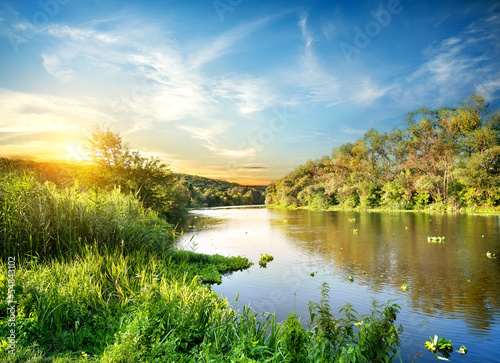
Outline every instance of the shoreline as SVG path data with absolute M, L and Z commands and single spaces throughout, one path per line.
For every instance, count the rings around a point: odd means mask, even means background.
M 270 204 L 265 207 L 269 209 L 294 210 L 322 211 L 327 212 L 331 211 L 362 212 L 375 212 L 379 213 L 383 212 L 398 213 L 413 213 L 446 214 L 455 214 L 478 215 L 484 216 L 489 215 L 496 215 L 500 216 L 500 207 L 468 208 L 454 209 L 451 207 L 446 208 L 442 207 L 419 209 L 401 210 L 403 209 L 390 209 L 381 207 L 373 208 L 352 208 L 337 206 L 326 208 L 313 208 L 305 206 L 296 207 L 279 205 L 275 204 Z

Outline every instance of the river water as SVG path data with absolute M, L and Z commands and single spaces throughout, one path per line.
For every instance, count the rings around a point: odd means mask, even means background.
M 278 319 L 284 320 L 291 311 L 301 316 L 306 325 L 309 319 L 308 301 L 320 302 L 322 282 L 328 282 L 330 289 L 330 302 L 334 316 L 347 303 L 351 303 L 360 314 L 369 313 L 373 298 L 383 303 L 393 298 L 402 309 L 395 323 L 403 325 L 401 356 L 406 363 L 421 352 L 418 362 L 435 362 L 435 356 L 425 350 L 424 342 L 435 335 L 450 339 L 456 349 L 465 344 L 469 351 L 465 357 L 454 351 L 451 361 L 470 362 L 500 362 L 500 259 L 486 257 L 487 252 L 500 254 L 500 216 L 481 216 L 441 214 L 381 212 L 318 212 L 302 210 L 275 210 L 263 208 L 218 208 L 192 211 L 179 247 L 205 253 L 248 257 L 254 264 L 251 268 L 223 277 L 221 285 L 213 285 L 212 289 L 225 296 L 232 305 L 237 299 L 236 309 L 248 304 L 259 312 L 275 312 Z M 261 253 L 274 255 L 274 260 L 263 269 L 258 263 Z M 428 236 L 446 237 L 444 243 L 428 242 Z M 408 291 L 401 290 L 402 284 L 407 284 Z

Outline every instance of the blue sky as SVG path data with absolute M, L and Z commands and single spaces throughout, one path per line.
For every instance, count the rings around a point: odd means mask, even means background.
M 500 6 L 497 1 L 422 1 L 412 0 L 364 1 L 264 1 L 250 0 L 156 1 L 28 0 L 0 2 L 0 155 L 29 157 L 35 159 L 79 159 L 91 127 L 97 124 L 119 132 L 130 148 L 139 150 L 144 156 L 158 156 L 169 163 L 172 170 L 254 184 L 264 184 L 277 179 L 309 159 L 331 154 L 332 148 L 359 138 L 371 127 L 383 132 L 399 126 L 408 111 L 422 107 L 455 106 L 473 92 L 481 93 L 498 109 L 500 92 Z

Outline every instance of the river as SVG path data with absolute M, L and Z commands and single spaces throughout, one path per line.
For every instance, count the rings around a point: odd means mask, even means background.
M 435 362 L 435 356 L 425 350 L 424 342 L 435 335 L 449 339 L 457 350 L 462 344 L 468 348 L 468 355 L 462 356 L 456 352 L 451 355 L 451 361 L 472 362 L 500 362 L 500 259 L 486 257 L 487 252 L 500 254 L 500 216 L 480 216 L 443 214 L 380 212 L 319 212 L 303 210 L 277 210 L 262 208 L 218 208 L 192 211 L 178 247 L 205 253 L 248 257 L 254 264 L 250 269 L 224 276 L 221 284 L 213 285 L 212 289 L 225 296 L 233 305 L 238 295 L 236 309 L 248 304 L 259 312 L 275 312 L 278 319 L 283 320 L 291 312 L 298 313 L 306 325 L 309 318 L 308 301 L 320 302 L 322 282 L 327 282 L 330 287 L 330 302 L 334 315 L 348 302 L 361 314 L 369 313 L 373 298 L 383 303 L 393 298 L 402 309 L 395 323 L 403 325 L 401 356 L 405 362 L 410 362 L 419 352 L 423 352 L 416 362 Z M 271 254 L 275 259 L 264 268 L 258 265 L 260 254 Z M 428 241 L 428 236 L 445 237 L 444 243 Z M 407 284 L 408 291 L 401 290 L 402 284 Z

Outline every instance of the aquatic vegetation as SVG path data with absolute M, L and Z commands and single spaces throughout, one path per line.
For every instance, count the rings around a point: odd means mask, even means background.
M 443 243 L 445 242 L 445 238 L 444 236 L 442 237 L 429 236 L 428 238 L 428 242 L 437 243 Z
M 272 262 L 270 261 L 274 260 L 274 257 L 272 255 L 266 254 L 265 255 L 261 254 L 260 256 L 260 260 L 266 262 Z
M 486 254 L 487 257 L 490 258 L 496 258 L 496 254 L 494 253 L 492 253 L 488 251 Z
M 315 276 L 315 272 L 311 272 L 310 275 L 310 276 L 314 277 Z
M 356 218 L 349 218 L 348 221 L 351 222 L 355 222 L 356 220 Z
M 459 349 L 458 352 L 463 355 L 467 354 L 468 351 L 466 347 L 462 345 Z
M 261 254 L 260 257 L 259 264 L 260 266 L 265 268 L 267 267 L 267 263 L 272 261 L 273 259 L 274 261 L 274 257 L 268 254 Z
M 308 356 L 296 356 L 291 362 L 389 362 L 396 361 L 399 356 L 397 349 L 401 342 L 399 336 L 402 328 L 394 325 L 400 307 L 390 301 L 380 306 L 373 300 L 371 313 L 366 315 L 359 315 L 349 303 L 339 310 L 339 316 L 335 317 L 332 313 L 329 301 L 329 285 L 323 282 L 321 298 L 319 303 L 309 303 L 309 308 L 311 319 L 309 330 L 312 334 L 313 344 L 314 349 L 310 350 Z
M 403 291 L 407 291 L 408 289 L 408 287 L 406 283 L 403 283 L 402 287 L 401 285 L 401 290 Z
M 354 281 L 354 277 L 351 275 L 348 277 L 349 281 L 353 282 Z
M 356 233 L 360 231 L 356 228 L 351 231 L 354 233 Z
M 435 334 L 434 338 L 430 337 L 430 341 L 426 341 L 424 344 L 428 351 L 433 353 L 436 357 L 436 360 L 443 359 L 440 357 L 438 357 L 438 353 L 442 354 L 442 355 L 446 360 L 450 357 L 450 353 L 453 352 L 453 344 L 448 340 L 444 338 L 438 338 Z

